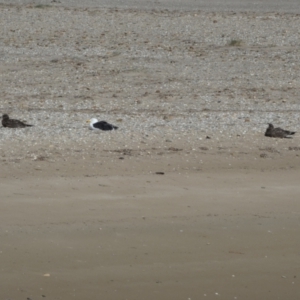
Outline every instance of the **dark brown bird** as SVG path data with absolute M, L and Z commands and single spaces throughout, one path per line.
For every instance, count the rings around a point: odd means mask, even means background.
M 2 117 L 2 123 L 3 127 L 12 128 L 19 128 L 30 127 L 34 125 L 25 124 L 24 122 L 23 122 L 19 120 L 14 119 L 10 119 L 8 115 L 6 114 L 5 113 Z
M 270 123 L 268 128 L 267 129 L 265 133 L 265 136 L 269 137 L 280 138 L 291 138 L 290 135 L 294 135 L 296 132 L 289 131 L 278 127 L 276 128 Z

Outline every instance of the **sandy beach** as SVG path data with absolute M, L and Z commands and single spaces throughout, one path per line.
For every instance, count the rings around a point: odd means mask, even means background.
M 249 1 L 187 1 L 183 4 L 179 1 L 86 1 L 84 6 L 78 1 L 57 1 L 21 2 L 0 0 L 0 64 L 1 92 L 0 112 L 35 126 L 22 129 L 0 128 L 0 217 L 1 300 L 73 299 L 150 300 L 241 299 L 298 299 L 300 294 L 299 279 L 300 146 L 298 132 L 292 139 L 276 139 L 263 136 L 269 122 L 295 132 L 300 128 L 299 104 L 300 12 L 297 1 L 278 2 L 262 1 L 254 4 Z M 120 128 L 110 132 L 96 132 L 89 130 L 86 121 L 94 116 L 114 124 Z

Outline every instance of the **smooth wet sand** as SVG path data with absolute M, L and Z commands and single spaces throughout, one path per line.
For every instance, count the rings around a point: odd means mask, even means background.
M 98 175 L 85 170 L 65 176 L 55 176 L 52 171 L 47 176 L 47 163 L 35 172 L 41 176 L 24 176 L 19 170 L 7 175 L 16 177 L 1 178 L 1 292 L 3 299 L 187 299 L 214 299 L 218 296 L 223 299 L 296 299 L 299 294 L 299 238 L 299 170 L 282 170 L 270 171 L 252 170 L 188 171 L 144 175 L 122 172 L 117 175 L 98 171 Z

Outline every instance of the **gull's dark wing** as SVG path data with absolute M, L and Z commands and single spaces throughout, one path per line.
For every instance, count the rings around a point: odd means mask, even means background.
M 98 122 L 93 124 L 94 127 L 102 130 L 107 131 L 119 128 L 105 121 L 100 121 Z

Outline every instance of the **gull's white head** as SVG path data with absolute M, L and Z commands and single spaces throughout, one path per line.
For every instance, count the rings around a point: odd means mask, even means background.
M 89 122 L 89 128 L 92 130 L 96 129 L 93 127 L 93 124 L 97 123 L 99 121 L 95 118 L 93 118 L 89 120 L 86 121 Z

